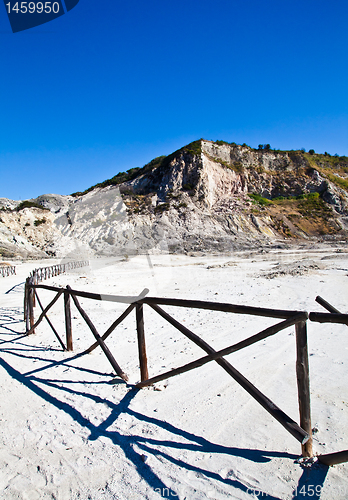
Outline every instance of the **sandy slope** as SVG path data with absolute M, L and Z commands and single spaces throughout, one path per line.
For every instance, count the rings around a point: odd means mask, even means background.
M 0 397 L 0 499 L 49 499 L 70 500 L 179 498 L 183 500 L 264 498 L 287 500 L 294 498 L 344 499 L 348 497 L 347 463 L 329 469 L 318 464 L 304 469 L 296 461 L 300 453 L 300 445 L 214 362 L 205 366 L 138 392 L 112 375 L 112 368 L 99 348 L 87 356 L 77 356 L 93 342 L 93 338 L 77 311 L 73 308 L 74 353 L 63 353 L 50 328 L 43 322 L 32 337 L 23 336 L 22 307 L 24 279 L 39 261 L 17 266 L 17 276 L 0 279 Z M 135 295 L 147 286 L 151 295 L 219 301 L 250 305 L 311 311 L 323 309 L 313 300 L 320 294 L 343 312 L 347 312 L 348 272 L 348 254 L 326 249 L 304 251 L 239 254 L 221 257 L 185 257 L 175 256 L 137 257 L 127 261 L 99 259 L 92 262 L 90 268 L 51 279 L 46 283 L 105 293 Z M 348 342 L 346 326 L 310 323 L 308 328 L 311 374 L 312 419 L 316 429 L 314 447 L 316 454 L 348 449 L 348 395 L 347 382 Z M 226 358 L 288 414 L 298 421 L 295 375 L 295 340 L 293 327 Z M 218 350 L 253 334 L 278 320 L 203 311 L 163 307 Z M 150 376 L 200 357 L 205 354 L 145 306 L 145 325 Z M 107 344 L 133 384 L 139 379 L 134 313 L 116 329 Z M 125 306 L 80 299 L 102 334 Z M 62 302 L 58 301 L 49 316 L 63 336 L 64 322 Z M 53 296 L 41 290 L 42 301 L 46 304 Z

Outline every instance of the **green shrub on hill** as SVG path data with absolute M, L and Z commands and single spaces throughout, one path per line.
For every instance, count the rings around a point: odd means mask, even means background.
M 38 219 L 34 221 L 34 226 L 36 226 L 36 227 L 41 225 L 47 222 L 46 218 L 41 218 L 43 219 Z
M 261 205 L 267 205 L 272 204 L 272 201 L 268 199 L 263 197 L 260 195 L 256 193 L 248 193 L 248 196 L 253 200 Z
M 16 211 L 18 211 L 22 210 L 26 208 L 37 208 L 43 210 L 49 210 L 49 209 L 42 206 L 37 203 L 26 200 L 24 201 L 23 201 L 16 207 Z

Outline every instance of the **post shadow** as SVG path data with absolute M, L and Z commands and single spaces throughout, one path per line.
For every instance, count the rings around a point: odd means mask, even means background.
M 318 500 L 320 499 L 324 484 L 328 473 L 329 467 L 318 462 L 309 467 L 303 467 L 303 472 L 298 484 L 293 494 L 292 500 L 299 499 L 303 499 L 310 498 L 313 500 Z
M 24 334 L 24 331 L 18 331 L 11 328 L 11 326 L 23 323 L 23 321 L 21 318 L 22 314 L 22 310 L 20 308 L 4 307 L 0 307 L 0 328 L 1 328 L 14 334 L 20 335 Z

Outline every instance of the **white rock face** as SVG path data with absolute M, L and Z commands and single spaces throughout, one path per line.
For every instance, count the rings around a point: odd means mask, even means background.
M 31 200 L 37 203 L 45 208 L 47 208 L 52 212 L 56 214 L 64 213 L 69 210 L 70 205 L 74 202 L 74 198 L 71 196 L 66 196 L 54 194 L 45 194 L 47 195 L 42 195 L 35 199 Z
M 209 208 L 211 208 L 219 201 L 223 199 L 229 199 L 236 195 L 247 192 L 247 186 L 243 178 L 234 171 L 229 169 L 222 169 L 220 164 L 206 156 L 202 155 L 203 170 L 201 179 L 206 200 Z
M 25 257 L 34 258 L 45 257 L 54 255 L 59 256 L 65 253 L 65 248 L 71 246 L 71 242 L 63 236 L 55 224 L 56 215 L 48 210 L 43 210 L 36 208 L 26 208 L 17 212 L 2 212 L 0 219 L 0 251 L 5 256 Z
M 123 247 L 126 241 L 131 239 L 131 227 L 128 222 L 126 209 L 118 188 L 113 186 L 102 189 L 97 189 L 90 192 L 85 195 L 73 200 L 69 205 L 65 213 L 57 217 L 55 223 L 59 231 L 68 238 L 80 242 L 88 247 L 97 254 L 111 254 L 116 253 L 118 248 Z

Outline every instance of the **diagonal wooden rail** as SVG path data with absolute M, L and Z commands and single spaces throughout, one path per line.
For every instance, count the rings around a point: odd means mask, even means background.
M 40 299 L 35 289 L 35 295 L 39 305 L 43 313 L 45 318 L 53 331 L 63 350 L 64 351 L 68 350 L 67 349 L 61 339 L 58 333 L 50 320 L 47 315 L 47 311 L 45 312 Z
M 28 335 L 32 334 L 47 314 L 47 313 L 53 306 L 57 301 L 62 294 L 63 296 L 64 291 L 63 289 L 59 289 L 58 293 L 56 295 L 51 301 L 43 310 L 38 319 L 31 327 L 26 333 Z
M 133 303 L 121 314 L 102 336 L 101 338 L 104 342 L 105 341 L 115 329 L 132 311 L 136 306 L 136 305 L 137 304 Z M 92 352 L 99 344 L 100 343 L 96 342 L 88 348 L 84 353 L 87 354 Z
M 348 315 L 343 314 L 328 302 L 318 295 L 315 300 L 332 314 L 328 315 L 324 313 L 310 313 L 310 320 L 322 323 L 325 322 L 347 324 L 346 319 Z M 318 460 L 322 463 L 328 466 L 336 465 L 344 462 L 348 462 L 348 450 L 344 450 L 342 451 L 336 452 L 328 454 L 319 455 Z M 344 320 L 339 320 L 341 316 Z
M 116 361 L 114 357 L 104 342 L 90 319 L 87 314 L 84 310 L 79 303 L 78 299 L 72 293 L 72 298 L 76 307 L 87 324 L 95 338 L 97 342 L 100 346 L 115 371 L 123 380 L 128 381 L 128 377 L 127 376 L 120 367 Z M 72 289 L 68 286 L 69 293 Z
M 295 324 L 299 321 L 307 319 L 307 313 L 300 313 L 294 317 L 286 320 L 280 323 L 267 328 L 260 332 L 238 343 L 215 352 L 215 354 L 211 354 L 198 359 L 194 361 L 151 378 L 138 383 L 136 386 L 141 388 L 186 372 L 204 365 L 209 362 L 238 351 L 268 337 L 273 335 L 286 328 Z

